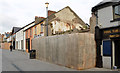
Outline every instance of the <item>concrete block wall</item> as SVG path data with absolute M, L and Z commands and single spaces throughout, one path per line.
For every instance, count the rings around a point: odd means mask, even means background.
M 71 34 L 67 34 L 51 36 L 46 37 L 42 37 L 34 38 L 32 41 L 32 49 L 35 49 L 36 50 L 36 54 L 37 58 L 38 59 L 42 61 L 46 61 L 51 63 L 60 65 L 76 69 L 84 69 L 91 68 L 95 67 L 96 61 L 96 51 L 95 47 L 94 34 L 88 33 L 75 33 Z

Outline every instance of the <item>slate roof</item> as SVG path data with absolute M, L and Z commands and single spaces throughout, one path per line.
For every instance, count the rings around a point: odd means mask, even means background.
M 34 21 L 24 26 L 18 30 L 17 29 L 16 33 L 22 29 L 30 25 L 36 21 Z
M 119 2 L 120 0 L 103 0 L 103 1 L 97 4 L 96 6 L 97 6 L 110 2 Z
M 95 6 L 92 8 L 92 12 L 93 12 L 99 9 L 109 6 L 114 5 L 120 3 L 120 0 L 103 0 L 103 1 L 99 3 Z
M 19 27 L 13 27 L 12 32 L 12 34 L 16 33 L 19 29 L 22 29 Z

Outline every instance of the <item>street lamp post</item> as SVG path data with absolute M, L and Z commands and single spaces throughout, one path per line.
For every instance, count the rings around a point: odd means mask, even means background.
M 47 37 L 48 35 L 48 7 L 49 3 L 47 2 L 45 3 L 46 7 L 47 15 L 47 20 L 46 25 L 47 23 L 46 31 Z

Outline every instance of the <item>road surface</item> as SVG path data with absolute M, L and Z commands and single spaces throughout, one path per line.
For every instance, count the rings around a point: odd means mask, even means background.
M 41 61 L 39 60 L 33 59 L 29 59 L 29 54 L 25 52 L 19 51 L 14 51 L 10 52 L 9 50 L 4 50 L 0 49 L 0 57 L 1 55 L 0 59 L 2 59 L 0 62 L 0 66 L 1 64 L 0 69 L 0 70 L 5 71 L 77 71 L 75 69 L 71 69 L 66 67 L 53 64 L 46 62 Z M 83 71 L 112 71 L 110 69 L 98 68 L 94 68 L 85 70 Z M 1 63 L 2 60 L 2 65 Z M 2 66 L 2 70 L 1 68 Z

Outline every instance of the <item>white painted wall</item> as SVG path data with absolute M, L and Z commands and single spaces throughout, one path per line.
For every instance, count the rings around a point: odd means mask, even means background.
M 23 34 L 23 49 L 26 50 L 26 45 L 25 47 L 26 42 L 25 35 L 26 35 L 24 31 Z
M 18 48 L 15 49 L 22 50 L 26 50 L 25 45 L 25 34 L 24 30 L 25 30 L 30 27 L 34 25 L 34 23 L 32 23 L 32 24 L 27 26 L 16 33 L 16 40 L 18 43 Z M 23 40 L 23 49 L 22 47 L 21 45 L 22 43 L 21 41 Z
M 103 59 L 103 67 L 106 68 L 111 68 L 111 57 L 109 57 L 103 56 L 102 61 Z
M 21 41 L 22 39 L 23 41 L 23 29 L 22 29 L 16 33 L 16 41 L 18 41 L 18 48 L 16 49 L 20 50 L 24 50 L 23 49 L 21 45 L 22 44 Z
M 113 7 L 111 6 L 107 7 L 106 7 L 98 10 L 98 25 L 101 25 L 101 28 L 112 27 L 113 26 L 117 26 L 118 24 L 118 22 L 111 22 L 109 21 L 113 20 Z

